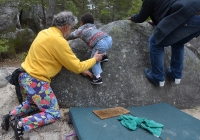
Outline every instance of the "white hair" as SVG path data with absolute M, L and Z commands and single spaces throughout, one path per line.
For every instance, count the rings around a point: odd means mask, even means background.
M 68 11 L 65 11 L 61 12 L 56 15 L 54 15 L 52 22 L 52 26 L 57 26 L 55 27 L 61 28 L 67 24 L 72 25 L 70 26 L 75 26 L 78 22 L 77 17 L 74 16 L 72 12 Z

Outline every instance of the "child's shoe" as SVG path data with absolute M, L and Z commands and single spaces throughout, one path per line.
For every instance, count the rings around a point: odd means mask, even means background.
M 108 62 L 108 56 L 106 55 L 105 55 L 101 58 L 103 59 L 99 62 Z
M 97 78 L 95 77 L 97 76 L 93 76 L 92 80 L 91 81 L 92 84 L 102 84 L 103 82 L 102 83 L 102 78 L 101 77 Z

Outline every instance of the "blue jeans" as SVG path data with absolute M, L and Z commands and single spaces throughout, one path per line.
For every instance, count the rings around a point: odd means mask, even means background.
M 98 50 L 98 53 L 101 54 L 106 52 L 111 48 L 112 44 L 112 38 L 109 36 L 108 36 L 104 38 L 99 41 L 94 47 L 92 51 L 91 58 L 93 57 L 97 50 Z M 98 62 L 92 67 L 92 71 L 95 76 L 102 73 L 102 70 L 100 62 Z
M 182 78 L 182 74 L 184 57 L 184 44 L 188 42 L 195 37 L 198 37 L 200 34 L 200 16 L 196 15 L 194 16 L 188 20 L 178 27 L 164 39 L 161 43 L 157 44 L 155 44 L 154 33 L 149 39 L 150 58 L 151 64 L 151 73 L 154 79 L 158 81 L 163 81 L 165 80 L 164 63 L 164 47 L 171 46 L 171 58 L 170 67 L 172 72 L 175 77 L 175 78 L 180 79 Z

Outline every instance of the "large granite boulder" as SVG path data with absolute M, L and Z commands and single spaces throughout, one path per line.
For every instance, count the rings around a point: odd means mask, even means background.
M 0 35 L 5 34 L 3 33 L 15 31 L 17 23 L 18 23 L 18 19 L 17 14 L 19 11 L 17 8 L 18 3 L 16 2 L 12 2 L 14 3 L 5 3 L 1 5 L 0 6 Z
M 20 16 L 21 18 L 21 26 L 24 28 L 29 28 L 35 32 L 37 34 L 40 30 L 44 29 L 44 24 L 43 26 L 44 20 L 44 16 L 42 11 L 42 7 L 41 5 L 37 5 L 33 4 L 31 5 L 27 5 L 28 8 L 26 9 L 21 10 Z
M 8 80 L 7 82 L 6 78 L 9 74 L 8 70 L 2 67 L 0 67 L 0 88 L 1 88 L 7 85 L 8 84 Z
M 198 36 L 197 38 L 193 38 L 192 40 L 187 43 L 186 42 L 186 46 L 196 54 L 199 59 L 200 57 L 200 37 Z
M 103 26 L 100 29 L 108 33 L 113 39 L 113 45 L 111 49 L 108 53 L 109 58 L 109 62 L 103 63 L 102 67 L 104 72 L 102 73 L 103 83 L 102 85 L 92 85 L 89 80 L 89 79 L 81 75 L 77 75 L 63 68 L 57 76 L 52 79 L 51 85 L 58 99 L 58 101 L 61 107 L 83 106 L 98 107 L 110 107 L 121 106 L 126 107 L 139 106 L 162 102 L 166 102 L 174 106 L 183 109 L 198 106 L 200 105 L 200 89 L 199 85 L 200 71 L 200 63 L 197 56 L 185 46 L 185 57 L 183 77 L 180 85 L 174 85 L 166 76 L 166 82 L 164 87 L 156 87 L 147 80 L 144 74 L 144 68 L 150 68 L 148 41 L 149 36 L 153 33 L 154 28 L 147 23 L 137 24 L 127 20 L 122 20 L 120 21 L 116 21 Z M 70 46 L 79 59 L 81 60 L 89 59 L 91 51 L 83 41 L 79 39 L 70 41 Z M 168 68 L 170 61 L 170 47 L 165 48 L 165 67 Z

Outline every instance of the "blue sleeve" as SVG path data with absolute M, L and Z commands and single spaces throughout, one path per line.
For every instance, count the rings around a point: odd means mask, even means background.
M 80 37 L 77 30 L 76 30 L 72 32 L 71 32 L 67 39 L 68 40 L 72 40 Z
M 68 36 L 67 40 L 70 40 L 78 38 L 82 38 L 81 37 L 83 33 L 83 29 L 84 31 L 86 27 L 84 26 L 80 26 L 79 28 L 74 31 L 70 33 L 69 38 Z
M 137 14 L 132 15 L 131 18 L 132 21 L 137 23 L 141 23 L 147 20 L 147 19 L 153 11 L 154 3 L 154 1 L 152 0 L 143 0 L 142 6 L 140 12 Z

